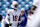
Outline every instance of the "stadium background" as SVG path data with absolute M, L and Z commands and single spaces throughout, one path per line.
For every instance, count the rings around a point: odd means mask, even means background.
M 0 15 L 4 16 L 2 15 L 6 14 L 6 10 L 9 9 L 11 9 L 11 4 L 13 1 L 17 1 L 19 4 L 18 10 L 19 9 L 23 8 L 28 11 L 26 11 L 27 13 L 30 12 L 30 7 L 32 7 L 33 0 L 0 0 Z M 0 27 L 1 27 L 1 21 L 0 23 Z

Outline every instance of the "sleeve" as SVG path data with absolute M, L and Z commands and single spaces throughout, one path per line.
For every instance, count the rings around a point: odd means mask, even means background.
M 9 24 L 10 15 L 8 11 L 6 15 L 5 21 Z
M 7 14 L 5 19 L 8 24 L 9 24 L 9 20 L 8 20 L 10 16 L 9 17 Z

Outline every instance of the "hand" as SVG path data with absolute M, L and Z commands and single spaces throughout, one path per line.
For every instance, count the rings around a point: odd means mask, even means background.
M 19 22 L 22 23 L 22 21 Z
M 12 23 L 10 23 L 9 26 L 12 26 Z

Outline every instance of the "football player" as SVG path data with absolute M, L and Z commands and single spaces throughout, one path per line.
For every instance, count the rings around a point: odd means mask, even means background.
M 33 0 L 33 6 L 31 8 L 32 10 L 36 9 L 34 12 L 31 24 L 31 27 L 39 27 L 40 23 L 39 25 L 40 21 L 40 0 Z
M 6 15 L 4 15 L 2 16 L 1 27 L 5 27 L 5 19 Z
M 18 21 L 21 11 L 22 10 L 17 9 L 19 4 L 18 5 L 17 1 L 13 1 L 11 5 L 12 9 L 10 9 L 7 11 L 6 20 L 5 18 L 6 21 L 9 25 L 9 27 L 17 27 L 18 23 L 19 22 L 21 21 Z

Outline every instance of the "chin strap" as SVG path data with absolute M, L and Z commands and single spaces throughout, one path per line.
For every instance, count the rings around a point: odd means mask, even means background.
M 18 10 L 14 8 L 11 9 L 14 9 L 16 11 Z

